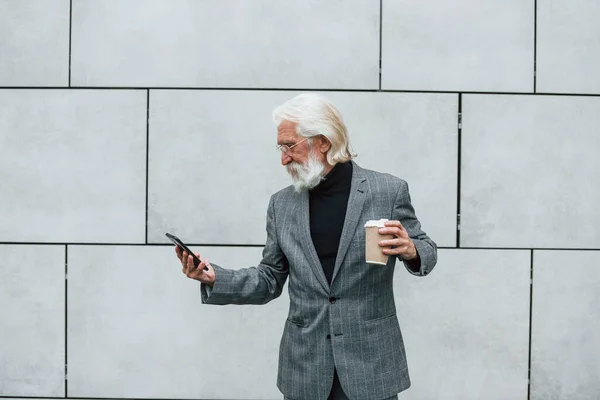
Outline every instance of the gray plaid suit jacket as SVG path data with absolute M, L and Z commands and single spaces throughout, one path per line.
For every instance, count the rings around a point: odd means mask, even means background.
M 264 304 L 278 297 L 287 278 L 290 302 L 289 311 L 280 343 L 277 386 L 287 398 L 313 400 L 326 399 L 331 388 L 335 365 L 342 386 L 349 398 L 374 400 L 391 397 L 411 386 L 402 334 L 397 317 L 393 289 L 393 279 L 396 257 L 390 257 L 387 266 L 365 264 L 365 233 L 363 225 L 367 220 L 385 218 L 401 222 L 413 240 L 421 259 L 420 272 L 414 273 L 404 264 L 411 274 L 425 276 L 433 269 L 437 261 L 437 246 L 423 231 L 412 207 L 407 182 L 391 175 L 363 169 L 353 162 L 351 189 L 331 286 L 327 282 L 311 239 L 309 223 L 309 197 L 307 192 L 299 194 L 290 186 L 274 194 L 270 199 L 267 216 L 267 239 L 260 265 L 232 271 L 211 263 L 217 276 L 213 288 L 201 285 L 202 303 L 215 305 L 236 304 Z

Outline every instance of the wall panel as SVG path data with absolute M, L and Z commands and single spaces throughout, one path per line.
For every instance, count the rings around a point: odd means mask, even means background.
M 280 398 L 276 384 L 278 346 L 287 312 L 287 286 L 279 298 L 264 306 L 214 306 L 201 304 L 200 285 L 183 274 L 173 246 L 69 246 L 69 289 L 68 331 L 69 397 L 148 398 L 206 398 L 215 399 Z M 191 247 L 216 265 L 235 269 L 257 265 L 261 259 L 261 248 L 209 247 Z
M 506 399 L 527 400 L 530 275 L 530 252 L 514 250 L 460 250 L 448 249 L 439 251 L 438 264 L 428 277 L 416 277 L 398 269 L 394 278 L 394 284 L 399 321 L 403 332 L 412 386 L 402 397 L 409 400 L 450 399 Z
M 146 116 L 146 91 L 102 90 L 0 90 L 0 179 L 3 185 L 0 200 L 0 241 L 19 242 L 145 242 Z
M 0 0 L 0 86 L 67 86 L 69 70 L 69 0 Z
M 597 156 L 600 140 L 597 132 L 600 98 L 585 97 L 464 95 L 463 100 L 461 211 L 462 228 L 460 245 L 478 247 L 600 248 L 600 230 L 596 229 L 600 221 L 600 189 L 597 183 L 600 172 L 600 160 Z
M 410 0 L 383 0 L 382 43 L 382 88 L 403 90 L 533 92 L 534 62 L 534 0 L 511 0 L 498 2 L 493 0 L 464 0 L 460 2 L 450 2 L 443 0 L 414 1 Z
M 571 399 L 592 400 L 597 399 L 600 392 L 600 366 L 598 362 L 600 355 L 598 332 L 600 328 L 600 268 L 600 251 L 534 251 L 534 271 L 532 329 L 531 400 L 560 399 Z
M 379 3 L 371 0 L 282 2 L 274 0 L 247 1 L 243 0 L 220 1 L 154 0 L 144 2 L 142 8 L 136 0 L 111 0 L 105 1 L 73 0 L 73 84 L 78 86 L 245 87 L 322 88 L 347 89 L 374 89 L 378 87 L 379 49 Z
M 565 2 L 554 0 L 538 1 L 537 34 L 537 91 L 555 93 L 579 93 L 600 94 L 600 34 L 598 30 L 598 18 L 600 14 L 600 2 L 588 0 L 576 0 Z
M 43 396 L 63 397 L 65 391 L 65 246 L 27 245 L 0 245 L 0 345 L 0 396 Z

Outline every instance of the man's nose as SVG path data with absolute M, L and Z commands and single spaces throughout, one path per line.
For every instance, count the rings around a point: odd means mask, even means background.
M 290 163 L 292 160 L 291 156 L 283 152 L 282 153 L 281 158 L 281 162 L 283 166 L 284 166 Z

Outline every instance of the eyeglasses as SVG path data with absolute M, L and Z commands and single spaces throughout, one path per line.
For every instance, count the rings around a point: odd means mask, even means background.
M 291 146 L 283 145 L 277 145 L 276 148 L 277 150 L 283 152 L 281 153 L 289 154 L 294 147 L 303 142 L 309 139 L 307 138 L 304 139 L 298 142 Z

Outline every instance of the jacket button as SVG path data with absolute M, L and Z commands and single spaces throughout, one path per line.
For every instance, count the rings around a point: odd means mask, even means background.
M 329 300 L 331 304 L 332 302 L 332 304 L 336 302 L 336 298 L 334 297 L 330 297 Z
M 329 340 L 331 339 L 331 335 L 329 333 L 327 336 L 328 341 Z

